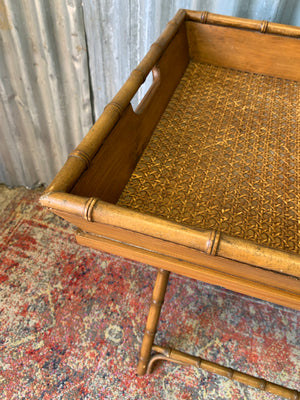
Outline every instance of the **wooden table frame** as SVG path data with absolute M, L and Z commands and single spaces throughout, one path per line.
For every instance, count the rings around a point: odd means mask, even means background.
M 138 366 L 138 374 L 142 375 L 151 369 L 156 360 L 164 359 L 184 364 L 191 364 L 290 399 L 300 399 L 300 394 L 294 391 L 181 352 L 153 344 L 170 272 L 176 273 L 281 305 L 300 310 L 300 255 L 270 248 L 214 230 L 188 228 L 177 223 L 144 214 L 118 206 L 116 203 L 170 98 L 178 83 L 189 61 L 190 56 L 186 47 L 186 22 L 193 29 L 210 34 L 214 26 L 228 28 L 228 35 L 241 50 L 238 54 L 223 55 L 229 49 L 210 47 L 197 40 L 192 44 L 194 52 L 206 50 L 204 62 L 223 63 L 224 67 L 244 69 L 266 74 L 274 63 L 274 74 L 279 77 L 300 80 L 300 55 L 299 46 L 300 28 L 260 21 L 248 20 L 199 12 L 180 10 L 115 97 L 107 106 L 95 125 L 79 145 L 70 155 L 67 161 L 41 198 L 41 203 L 79 228 L 76 238 L 80 244 L 149 264 L 158 268 L 158 272 L 149 313 Z M 154 74 L 154 83 L 134 114 L 130 101 L 152 69 Z M 260 50 L 253 32 L 261 32 L 261 45 L 265 53 L 260 58 Z M 274 62 L 283 49 L 287 57 L 279 63 Z M 123 156 L 125 148 L 133 156 L 129 164 Z M 253 58 L 251 63 L 244 62 L 250 48 Z M 219 45 L 217 33 L 215 45 Z M 170 74 L 168 64 L 173 66 Z

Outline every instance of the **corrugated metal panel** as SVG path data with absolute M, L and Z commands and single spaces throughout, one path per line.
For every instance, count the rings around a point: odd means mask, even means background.
M 0 172 L 0 181 L 12 185 L 23 185 L 32 186 L 41 182 L 49 182 L 62 165 L 71 149 L 78 143 L 92 124 L 87 54 L 81 2 L 77 0 L 49 0 L 45 1 L 35 0 L 26 1 L 0 0 L 0 53 L 0 113 L 1 117 L 0 132 L 1 138 L 0 155 L 1 159 Z
M 30 0 L 26 1 L 0 0 L 0 114 L 1 118 L 0 131 L 0 181 L 12 185 L 20 184 L 30 186 L 42 182 L 49 183 L 62 164 L 70 151 L 75 147 L 91 126 L 92 122 L 92 111 L 97 118 L 105 105 L 116 93 L 125 81 L 132 70 L 144 56 L 152 43 L 158 36 L 179 8 L 202 10 L 223 14 L 300 25 L 300 2 L 296 0 L 176 0 L 169 1 L 155 0 L 82 0 L 51 0 Z M 139 102 L 146 89 L 139 92 L 135 105 Z M 92 97 L 89 91 L 92 84 Z

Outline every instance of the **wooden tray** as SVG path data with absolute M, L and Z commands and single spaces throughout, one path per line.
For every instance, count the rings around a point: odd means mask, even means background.
M 42 203 L 83 230 L 78 236 L 78 242 L 109 251 L 198 279 L 294 308 L 300 309 L 300 267 L 299 244 L 300 233 L 299 172 L 299 135 L 300 43 L 298 38 L 300 29 L 282 25 L 181 10 L 169 24 L 167 28 L 112 101 L 83 141 L 75 150 L 41 199 Z M 135 113 L 129 102 L 153 67 L 155 81 Z
M 299 159 L 300 29 L 278 24 L 228 17 L 201 12 L 180 10 L 118 93 L 108 105 L 89 133 L 72 153 L 41 199 L 42 204 L 81 229 L 76 238 L 81 244 L 126 257 L 170 271 L 292 308 L 300 310 L 300 209 L 299 196 L 300 178 Z M 153 84 L 135 111 L 129 103 L 152 69 Z

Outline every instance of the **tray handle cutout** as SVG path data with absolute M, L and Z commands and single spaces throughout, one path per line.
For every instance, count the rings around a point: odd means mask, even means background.
M 150 73 L 149 73 L 144 82 L 140 87 L 132 99 L 131 102 L 132 107 L 135 113 L 139 115 L 143 113 L 152 99 L 155 95 L 156 91 L 160 84 L 160 73 L 159 66 L 155 65 Z M 136 104 L 141 96 L 143 96 L 140 102 L 136 106 Z

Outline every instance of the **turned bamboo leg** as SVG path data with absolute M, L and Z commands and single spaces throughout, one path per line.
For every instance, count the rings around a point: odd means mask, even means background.
M 152 301 L 149 312 L 142 344 L 140 354 L 137 370 L 138 375 L 144 375 L 146 372 L 148 364 L 150 359 L 152 347 L 154 340 L 160 315 L 162 304 L 163 304 L 168 281 L 169 276 L 169 272 L 159 268 L 157 275 L 155 285 L 153 290 Z

